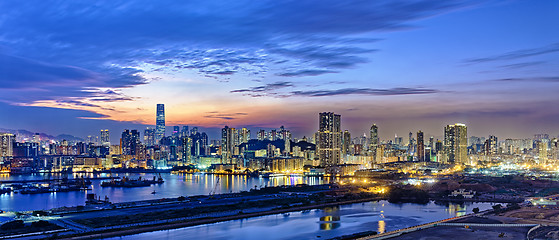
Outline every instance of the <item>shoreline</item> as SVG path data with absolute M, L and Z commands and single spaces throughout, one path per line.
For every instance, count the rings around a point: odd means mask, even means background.
M 61 239 L 93 239 L 114 237 L 132 235 L 141 233 L 158 231 L 175 229 L 200 225 L 249 218 L 285 213 L 316 209 L 341 205 L 360 203 L 364 202 L 385 200 L 382 198 L 367 198 L 365 199 L 352 200 L 346 201 L 329 203 L 307 206 L 297 207 L 285 209 L 280 209 L 251 213 L 246 213 L 230 216 L 215 218 L 203 219 L 186 222 L 171 222 L 163 224 L 143 226 L 130 229 L 123 228 L 123 229 L 113 231 L 96 233 L 91 231 L 91 234 L 69 236 L 60 238 Z

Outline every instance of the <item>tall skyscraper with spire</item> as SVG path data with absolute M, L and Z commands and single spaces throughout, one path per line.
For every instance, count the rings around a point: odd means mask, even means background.
M 156 119 L 156 134 L 155 139 L 157 145 L 161 139 L 165 136 L 165 113 L 164 104 L 157 104 Z

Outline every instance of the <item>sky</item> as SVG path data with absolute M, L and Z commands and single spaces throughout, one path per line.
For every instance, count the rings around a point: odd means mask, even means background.
M 342 129 L 348 129 L 355 136 L 365 134 L 373 123 L 377 124 L 381 138 L 388 139 L 421 130 L 428 135 L 441 136 L 445 125 L 459 122 L 467 124 L 469 135 L 483 136 L 496 135 L 502 138 L 525 138 L 537 133 L 559 134 L 559 1 L 548 0 L 524 1 L 334 1 L 328 0 L 262 1 L 172 1 L 168 0 L 96 1 L 5 0 L 0 3 L 0 128 L 28 130 L 56 135 L 64 133 L 82 137 L 99 133 L 99 129 L 110 129 L 114 142 L 125 127 L 141 129 L 155 124 L 155 104 L 165 103 L 167 126 L 181 125 L 198 126 L 209 131 L 214 138 L 221 127 L 278 128 L 283 125 L 297 137 L 309 136 L 318 129 L 318 112 L 334 112 L 342 115 Z

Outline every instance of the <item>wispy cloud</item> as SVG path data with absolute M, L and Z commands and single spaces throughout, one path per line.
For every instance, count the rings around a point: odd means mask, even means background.
M 441 92 L 435 89 L 415 88 L 395 88 L 385 89 L 363 88 L 343 88 L 345 89 L 329 90 L 324 90 L 302 91 L 295 91 L 291 92 L 291 96 L 297 96 L 320 97 L 326 96 L 347 95 L 353 95 L 357 94 L 362 95 L 387 96 L 390 95 L 400 95 L 423 94 L 431 94 Z
M 499 66 L 500 68 L 513 69 L 520 69 L 533 66 L 541 65 L 545 63 L 544 61 L 533 61 L 531 62 L 526 62 L 510 64 Z
M 509 78 L 497 79 L 491 81 L 500 82 L 544 82 L 555 83 L 559 83 L 559 76 L 555 77 L 537 77 L 517 78 Z
M 219 119 L 228 120 L 232 120 L 237 119 L 240 117 L 249 115 L 246 113 L 241 112 L 233 113 L 222 113 L 217 111 L 213 111 L 211 112 L 207 112 L 207 114 L 202 117 L 206 118 Z
M 282 72 L 277 74 L 278 76 L 291 77 L 311 76 L 316 76 L 328 73 L 336 73 L 337 71 L 326 70 L 310 69 L 306 69 L 302 70 L 298 70 L 289 72 Z
M 152 71 L 171 71 L 192 70 L 197 71 L 203 76 L 228 78 L 239 73 L 255 76 L 270 72 L 276 76 L 299 77 L 335 73 L 368 61 L 369 55 L 376 50 L 370 46 L 380 39 L 364 37 L 359 35 L 376 31 L 393 31 L 409 28 L 411 21 L 458 9 L 473 4 L 467 1 L 348 1 L 326 0 L 318 4 L 314 1 L 199 1 L 179 2 L 167 0 L 156 1 L 140 0 L 132 3 L 117 1 L 101 1 L 94 4 L 85 4 L 78 2 L 38 1 L 16 2 L 0 1 L 0 46 L 11 54 L 10 67 L 2 68 L 1 80 L 4 88 L 11 87 L 21 89 L 39 82 L 41 86 L 73 83 L 74 87 L 64 91 L 47 91 L 32 98 L 15 100 L 24 102 L 77 96 L 92 97 L 88 91 L 80 91 L 86 87 L 118 89 L 148 83 L 140 69 L 146 65 L 161 66 Z M 94 101 L 112 100 L 108 97 Z M 125 98 L 113 98 L 117 100 L 129 100 Z
M 555 43 L 553 44 L 537 48 L 525 49 L 509 52 L 502 54 L 492 56 L 477 58 L 467 59 L 462 62 L 472 64 L 501 61 L 521 59 L 524 58 L 535 56 L 557 52 L 559 51 L 559 43 Z
M 364 88 L 347 88 L 331 90 L 306 90 L 284 91 L 280 91 L 286 88 L 295 87 L 294 82 L 277 82 L 260 86 L 243 89 L 232 90 L 231 93 L 242 93 L 242 94 L 254 97 L 271 96 L 284 98 L 289 97 L 301 96 L 310 97 L 335 96 L 340 95 L 364 95 L 383 96 L 402 95 L 425 94 L 437 93 L 441 91 L 435 89 L 421 88 L 392 88 L 386 89 Z M 335 82 L 338 83 L 345 83 L 343 82 Z

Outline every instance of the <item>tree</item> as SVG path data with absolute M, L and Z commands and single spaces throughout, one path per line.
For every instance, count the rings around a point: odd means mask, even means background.
M 481 210 L 477 207 L 472 210 L 475 214 L 478 214 L 480 211 Z
M 496 204 L 498 205 L 493 205 L 492 207 L 495 212 L 500 212 L 502 207 L 500 204 Z
M 14 220 L 16 221 L 11 221 L 0 226 L 0 229 L 5 230 L 9 230 L 23 228 L 25 226 L 22 220 Z
M 42 228 L 49 227 L 50 225 L 50 223 L 46 221 L 42 220 L 38 220 L 40 221 L 32 222 L 32 227 L 38 228 Z

